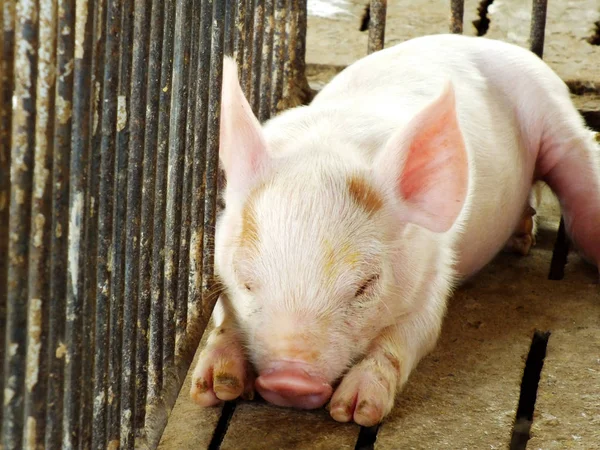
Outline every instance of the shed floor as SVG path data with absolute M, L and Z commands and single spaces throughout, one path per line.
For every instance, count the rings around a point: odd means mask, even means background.
M 546 192 L 540 213 L 541 221 L 537 245 L 527 257 L 502 253 L 484 270 L 457 291 L 451 300 L 442 335 L 434 352 L 424 359 L 411 377 L 391 415 L 378 430 L 374 449 L 503 449 L 508 447 L 518 404 L 522 377 L 534 330 L 551 331 L 537 396 L 529 449 L 600 449 L 600 292 L 596 270 L 571 252 L 562 281 L 549 281 L 548 276 L 559 218 L 559 209 L 552 195 Z M 326 410 L 297 411 L 255 402 L 240 402 L 236 406 L 221 444 L 221 449 L 355 449 L 361 427 L 333 422 Z M 599 86 L 598 72 L 593 70 L 600 59 L 600 47 L 589 45 L 585 40 L 594 30 L 594 22 L 600 18 L 600 1 L 583 0 L 579 2 L 549 1 L 545 58 L 564 80 L 579 80 L 590 86 Z M 322 1 L 340 6 L 342 13 L 330 18 L 309 16 L 308 58 L 311 85 L 317 90 L 341 68 L 365 54 L 367 34 L 358 32 L 358 28 L 365 1 Z M 188 375 L 170 418 L 159 449 L 207 449 L 224 408 L 200 409 L 189 398 L 190 379 Z M 386 41 L 390 45 L 415 36 L 448 31 L 448 2 L 435 0 L 389 1 Z M 488 36 L 524 45 L 529 34 L 530 3 L 519 0 L 496 0 L 489 14 L 491 21 Z M 465 7 L 465 34 L 475 35 L 471 22 L 476 19 L 479 2 L 467 0 Z M 587 109 L 600 109 L 597 92 L 574 97 L 577 106 Z M 360 442 L 372 441 L 374 430 L 365 430 Z M 224 410 L 231 413 L 231 405 Z

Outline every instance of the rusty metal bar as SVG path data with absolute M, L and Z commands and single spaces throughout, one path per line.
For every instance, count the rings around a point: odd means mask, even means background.
M 67 280 L 67 250 L 69 194 L 69 162 L 71 146 L 71 138 L 73 90 L 73 76 L 71 64 L 74 54 L 74 42 L 73 35 L 75 15 L 73 0 L 61 0 L 58 6 L 58 27 L 56 56 L 57 60 L 56 87 L 56 112 L 54 120 L 54 155 L 52 183 L 53 188 L 50 275 L 50 297 L 48 341 L 48 381 L 46 403 L 45 430 L 40 430 L 40 438 L 45 438 L 44 445 L 46 449 L 59 447 L 62 431 L 64 364 L 64 355 L 61 350 L 65 337 L 65 303 Z
M 259 111 L 260 95 L 261 71 L 262 64 L 264 31 L 265 19 L 265 0 L 255 0 L 254 9 L 253 40 L 252 41 L 251 83 L 250 96 L 249 101 L 253 111 L 257 116 Z
M 148 378 L 145 424 L 147 429 L 154 426 L 154 417 L 164 408 L 161 393 L 163 386 L 163 307 L 164 269 L 165 257 L 163 251 L 165 240 L 165 217 L 167 174 L 171 96 L 171 87 L 174 26 L 175 0 L 166 0 L 164 6 L 160 84 L 160 92 L 158 114 L 158 131 L 156 153 L 156 173 L 154 205 L 154 216 L 152 262 L 150 328 Z
M 232 56 L 233 52 L 234 44 L 235 22 L 235 18 L 238 0 L 221 0 L 225 3 L 224 40 L 224 54 Z
M 27 328 L 29 238 L 31 215 L 32 183 L 35 141 L 35 117 L 37 62 L 36 52 L 38 35 L 37 10 L 35 3 L 27 3 L 16 10 L 15 21 L 15 38 L 22 43 L 15 47 L 14 62 L 14 96 L 11 150 L 11 185 L 8 254 L 8 284 L 6 330 L 6 351 L 4 363 L 3 444 L 6 450 L 16 450 L 22 448 L 24 419 L 25 367 Z
M 275 114 L 278 110 L 278 106 L 283 94 L 283 87 L 284 65 L 286 41 L 286 24 L 288 20 L 288 0 L 276 0 L 274 15 L 275 28 L 274 26 L 273 48 L 272 65 L 271 69 L 273 82 L 272 86 L 270 110 L 271 114 Z
M 384 49 L 384 43 L 386 19 L 387 0 L 371 0 L 370 11 L 370 17 L 369 32 L 367 53 L 369 54 Z
M 27 326 L 25 383 L 23 444 L 24 448 L 42 447 L 44 442 L 47 376 L 47 354 L 48 314 L 50 298 L 50 251 L 52 220 L 52 184 L 54 116 L 56 25 L 57 21 L 55 1 L 51 0 L 43 0 L 38 4 L 39 38 L 37 68 L 35 118 L 35 146 L 33 166 L 33 180 L 31 204 L 31 219 L 29 243 Z
M 104 59 L 105 55 L 107 8 L 106 0 L 98 0 L 92 7 L 84 0 L 78 0 L 76 19 L 76 30 L 84 35 L 82 47 L 77 47 L 75 63 L 81 65 L 81 79 L 74 93 L 75 98 L 85 97 L 81 101 L 81 113 L 85 118 L 73 117 L 84 127 L 79 135 L 73 138 L 73 150 L 81 155 L 72 155 L 72 169 L 76 166 L 78 175 L 72 175 L 70 221 L 78 224 L 77 232 L 72 232 L 73 239 L 69 245 L 70 253 L 72 247 L 78 277 L 84 277 L 81 281 L 77 279 L 72 290 L 73 294 L 73 310 L 84 316 L 75 320 L 73 324 L 74 336 L 78 343 L 74 347 L 82 361 L 90 361 L 82 366 L 73 361 L 71 386 L 65 385 L 65 409 L 73 407 L 68 405 L 80 398 L 79 415 L 79 440 L 71 444 L 90 448 L 93 439 L 94 411 L 94 393 L 93 384 L 84 390 L 78 380 L 94 380 L 94 362 L 96 355 L 96 311 L 97 277 L 96 257 L 98 250 L 98 206 L 100 181 L 102 128 L 101 124 L 104 108 Z M 65 428 L 68 422 L 78 420 L 65 413 Z M 77 245 L 81 246 L 78 254 Z M 80 130 L 75 128 L 76 135 Z M 78 219 L 80 213 L 83 217 Z
M 246 27 L 246 17 L 247 13 L 246 9 L 247 5 L 245 0 L 236 0 L 235 14 L 233 24 L 233 50 L 232 54 L 239 68 L 241 68 L 243 64 L 244 53 L 245 49 L 245 43 L 247 34 Z
M 0 152 L 0 366 L 0 406 L 0 447 L 2 443 L 3 430 L 4 376 L 5 346 L 8 294 L 8 266 L 9 258 L 8 254 L 9 240 L 9 208 L 11 192 L 10 180 L 11 152 L 12 94 L 13 88 L 15 6 L 13 2 L 3 2 L 0 6 Z
M 189 61 L 187 67 L 186 78 L 187 94 L 182 106 L 186 108 L 185 132 L 183 132 L 184 144 L 182 151 L 184 159 L 183 164 L 182 192 L 179 200 L 181 211 L 181 224 L 178 228 L 180 236 L 179 241 L 175 321 L 175 360 L 176 364 L 182 344 L 185 343 L 187 326 L 188 304 L 189 260 L 191 214 L 193 171 L 194 126 L 195 118 L 195 91 L 197 87 L 195 81 L 197 77 L 196 69 L 197 65 L 198 35 L 200 4 L 200 0 L 193 0 L 191 12 L 190 38 Z
M 462 34 L 463 32 L 464 3 L 464 0 L 451 0 L 450 30 L 451 33 L 456 34 Z
M 163 25 L 163 12 L 164 4 L 162 0 L 153 0 L 150 24 L 150 40 L 148 52 L 147 93 L 146 102 L 143 167 L 143 184 L 141 198 L 140 246 L 138 315 L 137 320 L 138 326 L 136 330 L 136 365 L 135 426 L 137 433 L 141 434 L 144 424 L 146 409 L 146 399 L 148 380 L 148 354 L 149 340 L 152 265 L 155 184 L 157 161 L 156 154 L 158 135 L 159 104 L 161 89 L 161 64 Z
M 181 217 L 181 202 L 185 147 L 185 126 L 187 110 L 186 100 L 187 90 L 190 44 L 191 8 L 192 4 L 191 0 L 181 0 L 177 2 L 175 17 L 175 40 L 173 54 L 173 69 L 169 145 L 167 189 L 166 195 L 164 284 L 163 337 L 163 387 L 167 386 L 173 382 L 172 378 L 174 374 L 176 329 L 175 324 L 175 312 L 177 293 L 178 270 Z
M 267 120 L 271 114 L 270 105 L 271 107 L 271 88 L 272 76 L 271 71 L 273 52 L 274 24 L 274 12 L 275 0 L 265 0 L 264 15 L 264 30 L 262 44 L 261 62 L 260 77 L 260 91 L 259 101 L 258 118 L 261 123 Z
M 246 4 L 245 25 L 244 23 L 246 40 L 245 39 L 244 48 L 243 59 L 241 68 L 242 72 L 241 77 L 241 85 L 247 98 L 250 99 L 252 75 L 251 71 L 253 50 L 254 44 L 253 40 L 254 36 L 254 15 L 255 13 L 253 0 L 245 0 Z
M 541 58 L 543 57 L 543 52 L 546 20 L 547 4 L 547 0 L 533 0 L 532 5 L 532 19 L 530 33 L 530 50 Z
M 112 219 L 112 233 L 110 280 L 109 342 L 108 351 L 108 392 L 107 421 L 107 440 L 108 444 L 119 442 L 120 434 L 121 397 L 122 347 L 124 297 L 126 227 L 130 228 L 131 224 L 126 222 L 127 200 L 126 194 L 127 190 L 128 159 L 129 147 L 129 114 L 131 77 L 132 33 L 133 0 L 121 0 L 121 14 L 119 54 L 118 53 L 119 70 L 118 87 L 115 93 L 117 100 L 115 161 L 114 178 L 114 193 Z
M 199 50 L 196 69 L 195 106 L 192 188 L 193 194 L 191 208 L 189 262 L 188 311 L 188 337 L 191 326 L 196 323 L 201 312 L 202 292 L 202 254 L 204 210 L 204 196 L 205 188 L 204 175 L 206 163 L 205 145 L 206 140 L 211 49 L 210 45 L 211 41 L 212 3 L 206 0 L 202 0 L 200 9 Z
M 116 151 L 118 100 L 115 94 L 119 86 L 119 53 L 121 30 L 120 28 L 123 0 L 107 0 L 107 7 L 105 53 L 104 61 L 103 98 L 103 107 L 101 123 L 101 159 L 98 207 L 98 237 L 96 265 L 97 269 L 96 316 L 94 376 L 94 397 L 92 443 L 92 448 L 97 449 L 104 448 L 108 445 L 109 427 L 107 423 L 108 399 L 110 394 L 119 395 L 109 391 L 108 369 L 110 356 L 109 345 L 109 327 L 111 312 L 111 273 L 114 261 L 113 234 L 113 211 L 115 204 L 115 175 Z
M 291 0 L 292 4 L 292 12 L 290 20 L 289 42 L 286 59 L 290 61 L 290 71 L 289 80 L 286 84 L 284 98 L 285 96 L 285 103 L 282 107 L 292 107 L 304 104 L 308 104 L 314 95 L 314 93 L 310 87 L 307 80 L 305 66 L 307 18 L 307 2 L 304 0 Z
M 150 5 L 146 2 L 136 2 L 134 12 L 131 81 L 129 88 L 129 104 L 128 125 L 130 136 L 128 145 L 126 225 L 125 250 L 125 271 L 123 305 L 121 382 L 120 435 L 120 449 L 134 449 L 134 427 L 136 351 L 135 346 L 136 342 L 139 260 L 140 216 L 143 154 L 146 99 L 146 78 L 150 28 Z

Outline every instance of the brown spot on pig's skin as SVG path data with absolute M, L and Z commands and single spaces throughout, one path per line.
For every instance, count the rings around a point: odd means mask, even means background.
M 230 374 L 226 373 L 217 373 L 214 377 L 215 391 L 217 388 L 217 384 L 220 389 L 224 388 L 229 391 L 234 391 L 238 389 L 241 385 L 240 380 L 236 377 Z
M 198 379 L 195 383 L 196 391 L 197 389 L 198 393 L 202 394 L 208 391 L 209 390 L 209 386 L 207 381 L 203 379 Z
M 253 205 L 257 198 L 264 190 L 266 186 L 263 182 L 251 191 L 245 204 L 242 213 L 242 230 L 240 236 L 240 246 L 252 249 L 254 250 L 258 248 L 259 241 L 258 224 Z
M 347 181 L 349 191 L 352 199 L 370 215 L 377 213 L 383 206 L 383 201 L 379 193 L 373 188 L 370 185 L 365 179 L 353 174 Z

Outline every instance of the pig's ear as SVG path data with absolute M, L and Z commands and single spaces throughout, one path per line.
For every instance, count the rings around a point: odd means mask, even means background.
M 219 157 L 227 178 L 227 183 L 237 190 L 243 190 L 249 187 L 251 182 L 268 158 L 265 141 L 260 124 L 253 112 L 239 84 L 237 66 L 234 60 L 225 56 L 223 64 L 223 74 L 222 97 L 220 127 L 220 142 Z
M 386 146 L 375 162 L 375 169 L 385 185 L 392 191 L 402 204 L 402 221 L 416 224 L 436 232 L 446 232 L 454 223 L 464 204 L 468 185 L 468 160 L 464 142 L 457 119 L 453 86 L 449 81 L 440 96 L 422 110 L 400 131 L 391 137 Z

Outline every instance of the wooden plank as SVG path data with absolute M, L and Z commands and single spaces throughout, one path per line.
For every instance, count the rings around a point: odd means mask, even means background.
M 325 409 L 306 411 L 300 411 L 254 402 L 243 402 L 238 405 L 233 416 L 226 435 L 221 447 L 222 450 L 233 450 L 242 449 L 249 450 L 258 449 L 282 450 L 295 449 L 330 450 L 354 449 L 358 437 L 359 427 L 352 424 L 342 424 L 334 421 Z

